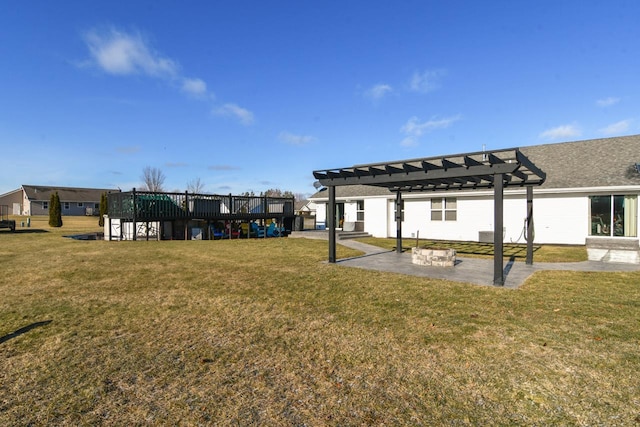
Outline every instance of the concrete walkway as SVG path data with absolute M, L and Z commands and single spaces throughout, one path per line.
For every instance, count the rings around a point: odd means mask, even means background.
M 411 263 L 411 252 L 398 253 L 353 240 L 339 240 L 338 244 L 365 252 L 365 255 L 351 258 L 338 260 L 336 265 L 403 274 L 462 282 L 493 286 L 493 259 L 484 259 L 457 257 L 456 267 L 441 267 L 419 266 Z M 535 263 L 527 266 L 525 262 L 519 262 L 507 261 L 504 265 L 505 288 L 516 288 L 520 286 L 536 271 L 551 270 L 613 272 L 640 271 L 640 265 L 635 264 L 610 263 L 591 261 L 568 263 Z M 309 238 L 321 238 L 319 234 L 313 235 Z

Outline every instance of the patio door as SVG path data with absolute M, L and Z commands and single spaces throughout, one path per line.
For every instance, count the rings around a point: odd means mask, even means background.
M 345 210 L 344 203 L 336 203 L 335 221 L 335 225 L 337 229 L 342 229 L 344 218 L 344 214 Z M 329 211 L 329 205 L 328 203 L 324 206 L 326 206 L 327 212 L 326 218 L 328 219 L 330 214 L 329 215 L 328 209 Z M 326 226 L 328 227 L 328 220 Z

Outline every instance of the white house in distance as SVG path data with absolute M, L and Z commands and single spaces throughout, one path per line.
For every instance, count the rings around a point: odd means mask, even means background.
M 640 135 L 521 147 L 520 151 L 547 175 L 545 182 L 533 189 L 534 230 L 536 243 L 584 245 L 588 241 L 615 241 L 638 252 L 639 242 L 638 200 L 640 193 Z M 494 192 L 490 189 L 450 189 L 446 191 L 403 192 L 404 217 L 401 237 L 465 241 L 494 241 L 485 237 L 494 230 Z M 346 230 L 364 231 L 375 237 L 396 237 L 395 206 L 396 194 L 385 188 L 360 185 L 335 186 L 336 200 L 336 225 Z M 523 243 L 527 213 L 526 192 L 524 187 L 508 187 L 504 192 L 503 239 L 505 243 Z M 328 191 L 323 189 L 309 198 L 316 213 L 316 224 L 326 223 Z

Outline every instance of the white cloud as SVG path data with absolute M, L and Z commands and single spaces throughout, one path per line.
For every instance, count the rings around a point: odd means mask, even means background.
M 443 75 L 444 77 L 445 71 L 443 70 L 425 70 L 423 73 L 415 72 L 411 78 L 409 86 L 411 90 L 416 92 L 427 93 L 435 90 L 440 87 L 440 80 Z
M 400 142 L 401 146 L 408 147 L 418 146 L 418 138 L 427 133 L 437 129 L 444 129 L 450 127 L 452 124 L 461 119 L 460 115 L 448 117 L 439 119 L 439 118 L 434 117 L 426 121 L 422 122 L 415 116 L 411 117 L 400 129 L 401 133 L 405 134 L 405 138 Z
M 407 135 L 419 137 L 425 133 L 437 129 L 447 128 L 460 119 L 460 115 L 439 119 L 433 118 L 421 123 L 418 118 L 414 116 L 409 119 L 406 124 L 402 126 L 401 131 Z
M 389 85 L 380 83 L 365 91 L 365 96 L 375 101 L 382 99 L 385 96 L 393 91 L 393 88 Z
M 206 167 L 208 170 L 219 171 L 228 171 L 239 170 L 240 168 L 235 166 L 229 165 L 214 165 Z
M 184 78 L 182 84 L 182 90 L 190 95 L 198 97 L 203 96 L 207 93 L 207 87 L 206 83 L 202 80 L 198 78 Z
M 232 117 L 237 119 L 244 125 L 251 125 L 254 121 L 254 116 L 252 112 L 237 105 L 232 103 L 227 103 L 222 106 L 217 108 L 213 110 L 213 114 L 221 116 Z
M 618 135 L 626 133 L 629 129 L 633 121 L 632 119 L 627 119 L 608 125 L 598 131 L 606 135 Z
M 400 145 L 403 147 L 414 147 L 418 145 L 418 141 L 416 137 L 412 136 L 406 136 L 400 143 Z
M 163 79 L 190 96 L 203 97 L 208 94 L 207 84 L 201 78 L 188 78 L 183 76 L 179 64 L 174 60 L 154 51 L 146 39 L 140 33 L 129 33 L 113 28 L 105 30 L 92 30 L 84 34 L 84 38 L 90 53 L 90 60 L 82 65 L 90 64 L 109 74 L 125 76 L 130 75 L 144 75 L 149 77 Z M 209 94 L 210 99 L 214 98 L 213 94 Z
M 573 138 L 577 137 L 581 135 L 581 131 L 578 126 L 573 124 L 564 125 L 549 129 L 543 132 L 538 136 L 541 138 L 551 140 Z
M 609 97 L 601 99 L 600 99 L 596 101 L 596 104 L 601 107 L 608 107 L 617 104 L 620 100 L 620 98 L 614 97 Z
M 129 34 L 112 28 L 101 32 L 93 30 L 85 34 L 85 40 L 93 60 L 105 72 L 118 75 L 143 74 L 154 77 L 160 77 L 171 78 L 177 76 L 180 66 L 174 61 L 161 55 L 150 48 L 140 34 Z
M 279 140 L 288 144 L 293 145 L 299 146 L 306 145 L 316 140 L 316 138 L 312 136 L 306 135 L 297 135 L 284 131 L 279 134 L 278 138 Z

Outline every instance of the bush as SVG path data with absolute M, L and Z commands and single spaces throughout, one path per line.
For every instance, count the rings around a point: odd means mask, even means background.
M 59 196 L 57 192 L 53 193 L 50 198 L 49 209 L 49 225 L 52 227 L 62 227 L 61 206 Z

